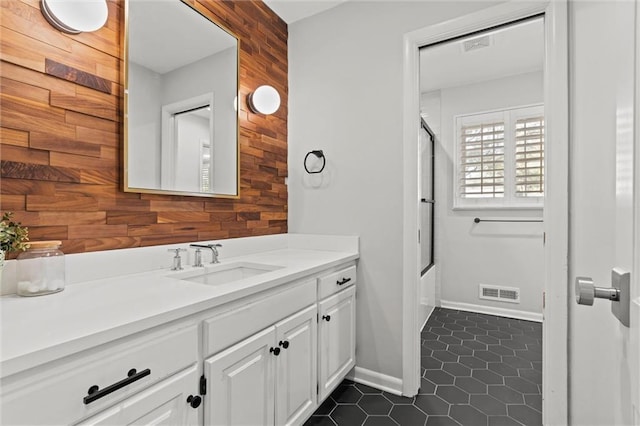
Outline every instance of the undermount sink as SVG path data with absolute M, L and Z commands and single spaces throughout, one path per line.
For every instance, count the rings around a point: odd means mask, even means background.
M 272 271 L 283 268 L 282 266 L 245 262 L 234 262 L 234 263 L 214 265 L 174 274 L 168 275 L 171 278 L 209 285 L 220 285 L 241 280 Z

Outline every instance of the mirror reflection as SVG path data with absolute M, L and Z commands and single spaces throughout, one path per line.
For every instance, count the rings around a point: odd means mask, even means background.
M 128 23 L 128 41 L 125 134 L 125 191 L 233 197 L 238 195 L 238 160 L 237 119 L 238 43 L 237 39 L 188 5 L 179 1 L 129 0 L 127 5 Z

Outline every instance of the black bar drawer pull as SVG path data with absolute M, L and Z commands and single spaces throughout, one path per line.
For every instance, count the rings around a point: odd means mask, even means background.
M 145 377 L 151 374 L 150 369 L 146 369 L 138 372 L 134 369 L 130 369 L 128 373 L 128 377 L 101 390 L 99 390 L 99 387 L 95 385 L 90 388 L 87 396 L 83 398 L 84 404 L 89 404 L 109 394 Z
M 340 281 L 336 281 L 336 284 L 339 285 L 345 285 L 343 284 L 347 283 L 351 281 L 351 278 L 344 278 Z

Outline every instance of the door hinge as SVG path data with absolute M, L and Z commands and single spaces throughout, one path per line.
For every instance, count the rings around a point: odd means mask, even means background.
M 418 243 L 422 242 L 421 241 L 421 233 L 419 229 L 418 231 Z
M 543 245 L 546 245 L 546 232 L 543 232 Z
M 203 374 L 200 378 L 200 392 L 199 392 L 202 396 L 206 395 L 207 387 L 207 381 L 204 375 Z

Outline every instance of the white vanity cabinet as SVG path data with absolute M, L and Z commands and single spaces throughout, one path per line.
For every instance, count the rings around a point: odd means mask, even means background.
M 207 377 L 207 388 L 205 398 L 205 425 L 238 425 L 274 425 L 274 360 L 273 352 L 275 341 L 275 328 L 271 327 L 206 360 L 205 365 L 205 377 Z
M 318 301 L 318 309 L 319 324 L 318 328 L 319 340 L 318 385 L 319 401 L 324 400 L 342 380 L 355 365 L 355 293 L 356 270 L 355 265 L 318 279 L 318 289 L 319 295 L 330 295 Z
M 265 325 L 255 314 L 267 315 L 261 308 L 270 306 L 269 315 L 274 311 L 284 312 L 294 310 L 311 301 L 311 305 L 298 311 L 205 360 L 206 393 L 205 398 L 205 424 L 225 426 L 241 425 L 294 425 L 302 423 L 316 409 L 317 371 L 317 308 L 315 302 L 315 281 L 309 281 L 275 295 L 265 301 L 261 300 L 211 319 L 207 327 L 211 333 L 223 333 L 216 325 L 229 324 L 225 334 L 233 335 L 234 329 L 246 332 L 253 327 L 261 327 Z
M 245 336 L 266 323 L 259 318 L 269 317 L 272 321 L 312 301 L 311 305 L 219 352 L 205 360 L 205 375 L 207 379 L 207 393 L 205 399 L 205 424 L 221 426 L 242 425 L 301 425 L 342 380 L 355 364 L 355 297 L 356 267 L 351 265 L 325 274 L 255 303 L 248 304 L 205 321 L 210 351 L 214 351 L 230 343 L 236 335 Z
M 151 414 L 155 409 L 166 410 L 163 405 L 175 399 L 177 408 L 179 401 L 173 397 L 188 392 L 198 395 L 198 376 L 188 375 L 178 381 L 165 381 L 176 373 L 197 365 L 199 357 L 198 350 L 198 326 L 190 321 L 175 325 L 170 325 L 124 338 L 41 366 L 33 370 L 3 379 L 0 394 L 1 400 L 0 423 L 8 425 L 50 425 L 75 424 L 109 408 L 114 419 L 129 418 L 141 410 Z M 161 389 L 149 396 L 144 390 L 157 383 Z M 157 398 L 168 393 L 170 398 Z M 136 424 L 146 424 L 135 418 Z M 115 419 L 111 424 L 120 424 Z M 187 406 L 185 398 L 182 406 Z M 142 396 L 145 402 L 139 402 Z
M 205 424 L 222 426 L 247 425 L 299 425 L 312 413 L 316 406 L 316 307 L 312 306 L 204 361 L 208 387 L 206 397 Z
M 197 389 L 199 375 L 196 365 L 171 377 L 105 411 L 77 424 L 83 426 L 118 425 L 181 426 L 198 426 L 198 413 L 197 409 L 201 402 L 201 397 L 194 393 Z
M 195 308 L 186 314 L 176 315 L 167 322 L 121 334 L 120 338 L 101 344 L 88 345 L 80 350 L 68 350 L 68 354 L 0 378 L 0 425 L 41 425 L 64 424 L 87 425 L 170 425 L 181 426 L 204 425 L 302 425 L 355 364 L 355 261 L 335 264 L 326 269 L 292 277 L 264 290 L 229 299 L 205 309 Z M 92 341 L 100 342 L 95 334 Z
M 317 309 L 315 304 L 310 307 L 289 318 L 282 321 L 276 325 L 276 340 L 282 349 L 277 359 L 276 366 L 276 408 L 275 417 L 277 425 L 293 425 L 300 424 L 315 411 L 317 399 Z

